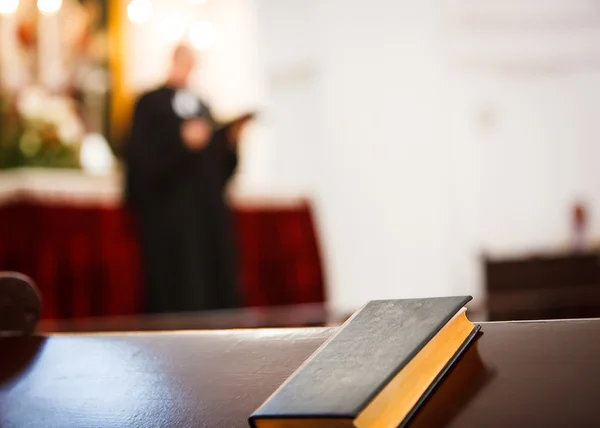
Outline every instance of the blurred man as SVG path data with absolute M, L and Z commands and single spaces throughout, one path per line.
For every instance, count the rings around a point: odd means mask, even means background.
M 224 188 L 235 170 L 238 161 L 236 145 L 243 122 L 217 130 L 208 106 L 186 89 L 189 77 L 195 66 L 195 53 L 189 46 L 181 45 L 173 53 L 171 71 L 165 85 L 142 96 L 135 107 L 131 137 L 126 156 L 128 170 L 126 198 L 138 218 L 146 290 L 146 310 L 151 313 L 189 311 L 230 308 L 238 305 L 237 275 L 232 227 L 229 210 L 224 199 Z

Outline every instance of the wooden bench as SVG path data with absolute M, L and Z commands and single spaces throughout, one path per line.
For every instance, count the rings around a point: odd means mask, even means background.
M 320 345 L 335 331 L 335 327 L 323 328 L 232 330 L 158 333 L 53 335 L 0 339 L 0 426 L 10 428 L 83 427 L 197 427 L 238 428 L 247 427 L 247 417 Z M 412 427 L 600 427 L 600 412 L 598 408 L 598 385 L 600 381 L 600 319 L 540 322 L 484 323 L 481 336 L 465 354 L 411 423 Z M 469 360 L 476 357 L 483 363 L 485 370 L 478 388 L 468 393 L 453 389 L 474 375 L 463 377 Z M 454 400 L 442 399 L 454 395 Z

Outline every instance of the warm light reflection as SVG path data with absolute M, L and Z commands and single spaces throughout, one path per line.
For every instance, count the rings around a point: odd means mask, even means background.
M 149 397 L 170 392 L 168 383 L 163 383 L 159 369 L 142 341 L 129 341 L 122 338 L 73 336 L 56 336 L 46 342 L 43 348 L 39 351 L 38 358 L 22 381 L 26 387 L 36 391 L 35 400 L 42 414 L 49 409 L 60 413 L 65 421 L 75 421 L 71 425 L 86 426 L 85 421 L 98 420 L 103 421 L 106 426 L 124 426 L 118 423 L 121 415 L 141 415 L 151 411 L 161 414 L 161 400 L 149 408 Z M 8 396 L 8 404 L 2 408 L 2 420 L 22 420 L 22 403 Z M 73 357 L 70 353 L 72 349 L 76 349 L 79 357 Z
M 178 41 L 183 38 L 186 30 L 186 24 L 182 18 L 178 16 L 171 16 L 163 19 L 161 24 L 161 28 L 162 32 L 167 40 L 172 41 Z
M 18 8 L 19 4 L 19 0 L 0 0 L 0 14 L 6 15 L 14 13 Z
M 190 41 L 194 47 L 200 50 L 206 50 L 210 48 L 215 44 L 217 35 L 216 34 L 216 28 L 212 23 L 204 21 L 205 22 L 198 22 L 191 25 L 189 32 Z
M 83 141 L 80 152 L 80 162 L 84 170 L 88 173 L 94 175 L 104 175 L 110 173 L 110 172 L 114 165 L 114 160 L 112 152 L 105 138 L 101 134 L 93 133 L 86 136 Z
M 150 0 L 134 0 L 128 5 L 127 10 L 128 16 L 131 21 L 137 23 L 142 23 L 148 21 L 152 18 L 153 12 L 153 8 L 152 4 Z
M 38 0 L 37 2 L 37 6 L 39 11 L 44 14 L 53 14 L 59 11 L 62 5 L 62 0 Z

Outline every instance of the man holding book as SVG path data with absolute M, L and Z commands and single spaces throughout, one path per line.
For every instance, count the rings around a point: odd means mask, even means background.
M 173 52 L 171 70 L 166 84 L 142 96 L 136 104 L 130 141 L 126 151 L 127 174 L 126 201 L 136 215 L 138 221 L 146 288 L 146 311 L 152 313 L 190 311 L 231 308 L 239 304 L 233 233 L 229 211 L 224 196 L 224 190 L 238 163 L 237 144 L 242 127 L 251 116 L 245 117 L 229 125 L 219 127 L 214 120 L 207 105 L 187 89 L 188 79 L 195 67 L 195 52 L 186 45 L 180 45 Z

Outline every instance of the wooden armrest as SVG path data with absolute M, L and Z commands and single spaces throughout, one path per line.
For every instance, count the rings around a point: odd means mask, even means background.
M 26 276 L 18 273 L 10 272 L 0 272 L 0 336 L 15 335 L 28 335 L 34 332 L 37 325 L 40 319 L 41 311 L 40 297 L 37 288 L 32 280 Z

